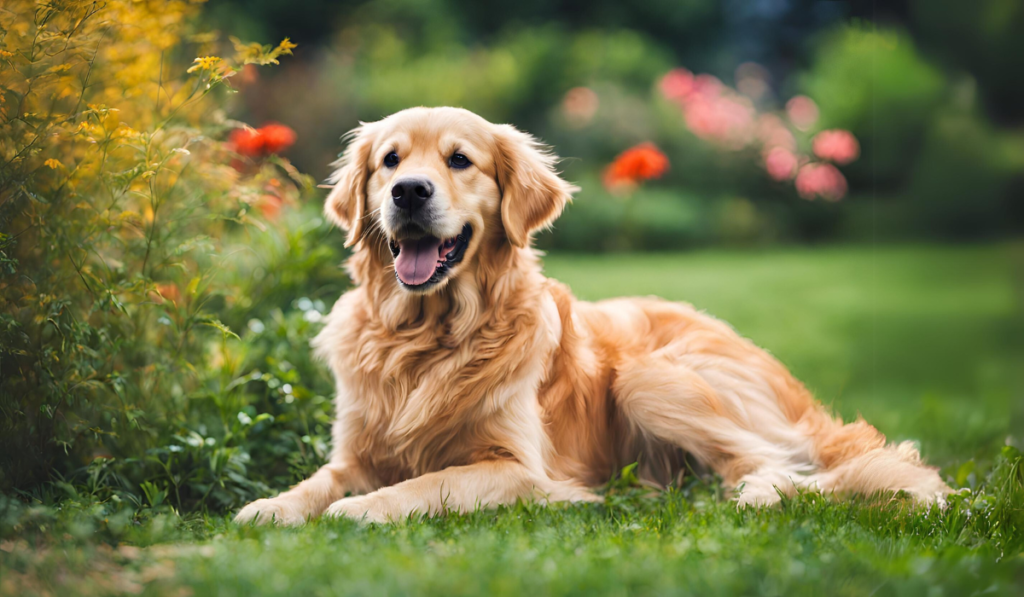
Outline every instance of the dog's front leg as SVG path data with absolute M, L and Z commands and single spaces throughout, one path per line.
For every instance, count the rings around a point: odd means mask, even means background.
M 467 512 L 480 508 L 514 503 L 518 498 L 532 497 L 535 491 L 543 498 L 543 486 L 548 484 L 532 475 L 523 464 L 510 460 L 491 460 L 468 465 L 451 467 L 437 472 L 429 473 L 365 495 L 345 498 L 335 502 L 325 511 L 325 516 L 344 517 L 371 522 L 399 521 L 413 514 L 437 515 L 446 511 Z
M 280 525 L 292 526 L 304 524 L 307 519 L 319 516 L 329 505 L 343 497 L 346 493 L 366 491 L 370 488 L 365 475 L 359 467 L 336 464 L 327 464 L 321 468 L 308 479 L 274 498 L 257 500 L 245 506 L 233 520 L 237 523 L 244 523 L 254 521 L 258 524 L 273 522 Z

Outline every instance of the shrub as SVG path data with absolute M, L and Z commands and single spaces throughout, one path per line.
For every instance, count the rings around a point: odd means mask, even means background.
M 872 157 L 870 164 L 865 161 L 853 170 L 869 182 L 899 180 L 912 164 L 926 127 L 943 99 L 945 80 L 941 72 L 923 59 L 908 36 L 896 30 L 874 30 L 864 26 L 849 26 L 832 31 L 825 39 L 811 69 L 802 79 L 801 86 L 822 108 L 822 127 L 850 129 L 865 145 L 864 153 Z
M 231 505 L 265 490 L 266 481 L 283 482 L 323 455 L 328 387 L 301 351 L 290 350 L 313 334 L 323 303 L 290 304 L 299 278 L 305 287 L 343 286 L 336 250 L 321 241 L 326 226 L 300 204 L 312 191 L 312 182 L 277 154 L 248 158 L 220 139 L 242 125 L 225 117 L 231 77 L 244 65 L 273 64 L 294 46 L 286 40 L 276 47 L 234 41 L 233 57 L 219 59 L 217 35 L 195 30 L 196 4 L 181 1 L 39 2 L 11 0 L 0 11 L 0 372 L 0 488 L 44 495 L 39 483 L 63 478 L 103 499 L 129 499 L 140 505 L 183 508 Z M 286 414 L 277 405 L 295 401 Z M 298 459 L 285 459 L 299 445 Z M 254 459 L 257 472 L 245 470 Z

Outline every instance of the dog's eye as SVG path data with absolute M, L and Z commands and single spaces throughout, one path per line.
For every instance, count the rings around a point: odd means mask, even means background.
M 464 155 L 460 153 L 454 153 L 449 160 L 449 165 L 451 168 L 460 169 L 466 168 L 471 165 L 470 160 Z
M 400 160 L 398 155 L 396 152 L 392 151 L 385 156 L 383 162 L 384 166 L 390 168 L 396 167 Z

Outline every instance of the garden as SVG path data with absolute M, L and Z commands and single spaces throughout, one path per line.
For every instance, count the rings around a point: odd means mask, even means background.
M 0 595 L 216 594 L 667 594 L 1014 595 L 1024 590 L 1024 154 L 1024 7 L 990 0 L 972 7 L 936 0 L 881 11 L 870 3 L 785 1 L 768 8 L 726 2 L 658 3 L 630 10 L 614 2 L 468 7 L 444 1 L 288 2 L 11 0 L 0 7 Z M 918 508 L 904 495 L 828 496 L 804 492 L 768 509 L 737 508 L 715 476 L 693 474 L 664 489 L 641 484 L 630 466 L 610 473 L 601 504 L 543 506 L 529 501 L 503 508 L 377 525 L 322 519 L 294 529 L 232 524 L 240 506 L 293 485 L 323 465 L 330 451 L 333 381 L 308 347 L 332 305 L 352 284 L 343 268 L 345 236 L 322 216 L 323 184 L 352 127 L 416 105 L 456 105 L 537 134 L 561 156 L 560 171 L 583 189 L 553 228 L 538 237 L 546 275 L 566 283 L 581 300 L 652 295 L 688 302 L 727 322 L 780 359 L 832 410 L 849 421 L 863 415 L 892 441 L 913 440 L 955 492 L 944 507 Z

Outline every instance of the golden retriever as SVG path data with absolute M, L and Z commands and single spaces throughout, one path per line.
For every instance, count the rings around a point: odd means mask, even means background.
M 848 425 L 828 414 L 784 366 L 728 326 L 688 305 L 647 298 L 581 302 L 562 284 L 544 277 L 530 234 L 553 223 L 577 189 L 554 171 L 556 158 L 531 136 L 508 125 L 495 125 L 464 109 L 413 108 L 356 128 L 335 173 L 324 211 L 347 235 L 346 245 L 354 249 L 346 266 L 356 286 L 337 301 L 314 345 L 337 379 L 331 460 L 310 478 L 274 498 L 258 500 L 242 508 L 235 520 L 295 525 L 322 514 L 379 522 L 452 511 L 464 512 L 533 498 L 545 501 L 599 501 L 593 490 L 639 456 L 641 479 L 667 485 L 682 471 L 686 454 L 720 475 L 740 505 L 769 505 L 800 488 L 835 493 L 904 490 L 917 501 L 931 504 L 950 492 L 935 470 L 923 465 L 913 444 L 887 445 L 884 436 L 862 419 Z

